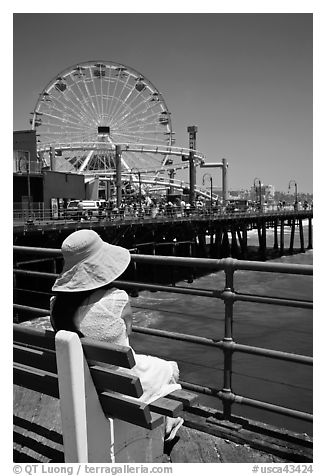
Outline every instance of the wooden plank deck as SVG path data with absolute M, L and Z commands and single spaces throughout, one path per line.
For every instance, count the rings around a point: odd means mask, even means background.
M 271 454 L 256 450 L 246 445 L 238 444 L 226 439 L 211 435 L 195 429 L 186 427 L 182 427 L 178 433 L 179 438 L 175 445 L 171 448 L 166 448 L 166 462 L 177 463 L 270 463 L 278 463 L 287 461 Z
M 59 406 L 58 400 L 46 395 L 42 395 L 30 390 L 14 386 L 14 453 L 13 460 L 17 463 L 37 462 L 48 463 L 63 463 L 63 452 Z M 270 463 L 287 461 L 271 454 L 254 449 L 245 444 L 239 444 L 226 439 L 191 428 L 184 426 L 179 431 L 174 441 L 165 446 L 164 462 L 179 463 L 254 463 L 263 462 Z

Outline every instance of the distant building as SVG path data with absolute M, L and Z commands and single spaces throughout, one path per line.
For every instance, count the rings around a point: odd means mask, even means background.
M 13 134 L 13 173 L 22 173 L 26 172 L 35 173 L 41 173 L 41 165 L 38 159 L 37 153 L 36 142 L 36 131 L 30 130 L 25 130 L 21 131 L 15 131 Z
M 31 130 L 25 130 L 21 131 L 14 131 L 13 136 L 13 198 L 14 210 L 35 211 L 50 210 L 55 201 L 63 206 L 69 199 L 85 199 L 86 191 L 84 176 L 80 174 L 69 173 L 54 171 L 49 168 L 42 168 L 42 164 L 37 154 L 36 132 Z

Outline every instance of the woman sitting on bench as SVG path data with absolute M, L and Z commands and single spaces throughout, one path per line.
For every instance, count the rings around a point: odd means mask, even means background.
M 53 285 L 52 289 L 55 293 L 50 302 L 51 316 L 51 323 L 54 331 L 65 330 L 75 332 L 81 337 L 85 336 L 110 343 L 129 346 L 129 338 L 132 328 L 132 312 L 127 292 L 114 287 L 113 283 L 126 269 L 130 262 L 130 254 L 127 249 L 104 242 L 95 231 L 85 229 L 74 232 L 65 239 L 61 248 L 64 259 L 64 265 L 63 270 Z M 138 400 L 149 403 L 174 391 L 181 388 L 178 382 L 179 372 L 177 363 L 173 361 L 168 361 L 152 356 L 136 354 L 133 350 L 136 364 L 132 370 L 140 379 L 144 393 Z M 177 431 L 183 422 L 182 418 L 174 418 L 166 417 L 165 441 L 171 441 L 175 436 Z

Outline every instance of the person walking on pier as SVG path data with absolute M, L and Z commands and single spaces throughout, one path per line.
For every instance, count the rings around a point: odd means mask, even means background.
M 115 288 L 113 283 L 127 268 L 130 262 L 130 254 L 127 249 L 104 242 L 95 231 L 85 229 L 74 232 L 65 239 L 61 248 L 64 259 L 64 264 L 62 272 L 55 281 L 52 290 L 55 294 L 50 300 L 50 319 L 54 331 L 65 330 L 75 332 L 81 337 L 85 336 L 110 343 L 126 346 L 130 346 L 129 339 L 132 329 L 132 312 L 128 295 L 125 291 Z M 143 394 L 138 400 L 149 403 L 182 387 L 178 384 L 179 372 L 177 363 L 173 361 L 168 361 L 152 356 L 136 354 L 133 350 L 136 365 L 130 372 L 135 373 L 140 379 L 143 389 Z M 166 417 L 165 440 L 171 442 L 184 419 Z

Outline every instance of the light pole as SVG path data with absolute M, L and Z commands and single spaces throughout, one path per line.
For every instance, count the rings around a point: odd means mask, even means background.
M 298 201 L 297 198 L 298 200 L 297 186 L 297 182 L 294 180 L 290 180 L 289 183 L 288 188 L 288 192 L 290 192 L 291 184 L 293 183 L 295 187 L 295 208 L 296 210 L 298 205 Z
M 198 130 L 198 126 L 190 126 L 186 129 L 189 134 L 189 183 L 190 189 L 189 200 L 192 206 L 195 204 L 196 194 L 195 196 L 196 174 L 196 169 L 195 160 L 194 156 L 196 148 L 196 135 Z
M 210 206 L 212 212 L 213 201 L 212 196 L 213 195 L 212 192 L 212 188 L 213 188 L 212 186 L 213 180 L 211 175 L 207 173 L 206 172 L 203 176 L 203 180 L 202 182 L 203 186 L 205 183 L 205 179 L 207 176 L 210 180 Z
M 259 208 L 261 211 L 261 181 L 260 179 L 256 177 L 254 180 L 254 184 L 256 195 L 256 202 L 257 200 L 257 187 L 256 183 L 258 180 L 259 197 Z

